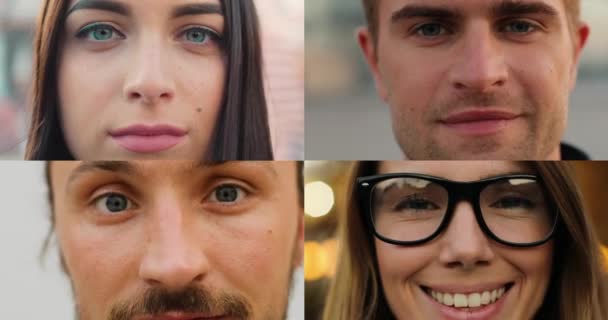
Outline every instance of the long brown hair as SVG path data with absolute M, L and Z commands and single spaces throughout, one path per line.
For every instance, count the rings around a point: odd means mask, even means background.
M 212 161 L 237 160 L 272 160 L 273 156 L 262 72 L 262 57 L 258 18 L 253 0 L 221 0 L 225 21 L 225 31 L 224 48 L 228 63 L 222 106 L 212 136 L 211 143 L 202 159 Z M 32 97 L 32 113 L 25 159 L 31 160 L 73 160 L 74 156 L 68 148 L 60 122 L 60 113 L 57 83 L 57 66 L 60 47 L 59 43 L 60 35 L 64 27 L 64 17 L 68 9 L 69 0 L 44 0 L 41 10 L 34 45 L 34 67 Z
M 552 275 L 544 300 L 537 313 L 535 319 L 575 320 L 597 320 L 606 319 L 607 314 L 606 279 L 602 271 L 599 243 L 585 215 L 578 188 L 574 182 L 568 164 L 563 162 L 529 162 L 530 166 L 534 168 L 546 187 L 549 197 L 554 203 L 559 213 L 560 222 L 554 241 Z M 382 292 L 372 234 L 368 230 L 360 212 L 359 202 L 354 189 L 354 182 L 357 177 L 377 174 L 378 162 L 360 162 L 355 164 L 352 172 L 344 215 L 341 220 L 339 235 L 340 247 L 336 275 L 329 290 L 323 320 L 378 319 L 395 319 Z

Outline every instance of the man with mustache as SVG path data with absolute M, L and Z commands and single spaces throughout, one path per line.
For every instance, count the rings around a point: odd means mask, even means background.
M 545 160 L 578 159 L 587 157 L 574 147 L 560 143 L 566 128 L 569 93 L 575 86 L 579 57 L 589 33 L 589 27 L 580 20 L 580 0 L 363 0 L 368 26 L 358 31 L 358 40 L 374 78 L 378 94 L 390 107 L 394 134 L 405 156 L 410 159 L 528 159 Z
M 293 270 L 302 263 L 303 253 L 302 163 L 294 162 L 246 162 L 202 163 L 182 161 L 83 162 L 51 162 L 46 167 L 52 211 L 52 227 L 57 236 L 63 269 L 70 278 L 76 304 L 78 320 L 166 320 L 245 319 L 274 320 L 285 319 Z

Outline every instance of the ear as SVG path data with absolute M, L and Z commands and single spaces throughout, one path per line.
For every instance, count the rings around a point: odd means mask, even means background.
M 375 82 L 377 92 L 380 97 L 387 103 L 388 97 L 388 91 L 383 81 L 383 79 L 379 69 L 378 62 L 377 44 L 377 40 L 375 40 L 367 27 L 361 27 L 356 31 L 356 36 L 360 47 L 364 55 L 364 57 L 369 67 Z
M 588 39 L 590 33 L 590 29 L 588 25 L 584 22 L 580 22 L 577 26 L 577 30 L 575 31 L 573 36 L 575 37 L 574 42 L 574 49 L 573 62 L 571 71 L 570 90 L 573 90 L 576 84 L 577 77 L 580 58 L 581 53 Z

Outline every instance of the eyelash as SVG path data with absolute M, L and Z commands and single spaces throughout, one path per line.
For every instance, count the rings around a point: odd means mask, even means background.
M 434 40 L 438 39 L 441 37 L 453 34 L 455 33 L 455 27 L 445 23 L 441 22 L 427 22 L 418 24 L 413 27 L 410 32 L 411 35 L 425 39 Z M 532 22 L 524 19 L 508 19 L 500 22 L 497 30 L 501 33 L 514 34 L 520 36 L 526 36 L 539 31 L 543 28 L 537 23 Z M 429 26 L 437 26 L 441 28 L 439 34 L 431 36 L 426 36 L 422 34 L 424 28 Z M 525 24 L 530 30 L 526 32 L 522 32 L 508 31 L 506 29 L 514 24 Z
M 108 23 L 103 23 L 97 22 L 86 25 L 76 33 L 75 37 L 82 40 L 100 43 L 106 43 L 115 40 L 123 40 L 127 37 L 115 27 Z M 198 43 L 191 41 L 185 40 L 185 42 L 189 42 L 198 46 L 207 45 L 209 41 L 217 42 L 221 44 L 223 41 L 223 37 L 217 32 L 211 28 L 197 25 L 191 25 L 181 30 L 177 36 L 180 39 L 185 37 L 188 32 L 195 31 L 201 32 L 204 37 L 204 42 Z M 112 32 L 112 38 L 105 40 L 97 40 L 89 39 L 93 32 L 99 30 L 108 30 Z M 118 39 L 114 38 L 118 35 Z

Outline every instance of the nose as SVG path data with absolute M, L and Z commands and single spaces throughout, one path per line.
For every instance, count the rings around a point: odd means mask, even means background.
M 152 286 L 161 286 L 171 290 L 176 290 L 202 281 L 208 272 L 209 264 L 197 234 L 197 230 L 192 229 L 195 224 L 188 223 L 183 209 L 175 201 L 164 200 L 162 205 L 150 213 L 150 221 L 146 230 L 147 234 L 146 250 L 140 264 L 139 272 L 140 278 Z
M 454 214 L 446 231 L 442 238 L 442 245 L 439 257 L 442 264 L 450 268 L 455 268 L 470 269 L 481 266 L 488 265 L 494 257 L 494 253 L 490 246 L 489 240 L 480 228 L 476 220 L 473 209 L 470 203 L 466 202 L 461 202 L 456 205 Z
M 508 72 L 504 57 L 504 53 L 501 51 L 500 42 L 496 37 L 491 27 L 482 22 L 478 22 L 470 27 L 463 37 L 457 57 L 450 71 L 449 78 L 453 88 L 460 91 L 488 92 L 504 86 L 508 78 Z
M 124 86 L 124 97 L 131 103 L 147 106 L 154 106 L 171 100 L 175 94 L 175 90 L 172 75 L 172 69 L 166 48 L 163 47 L 162 39 L 149 36 L 139 41 L 137 46 L 133 48 L 134 52 L 127 68 L 127 76 Z

